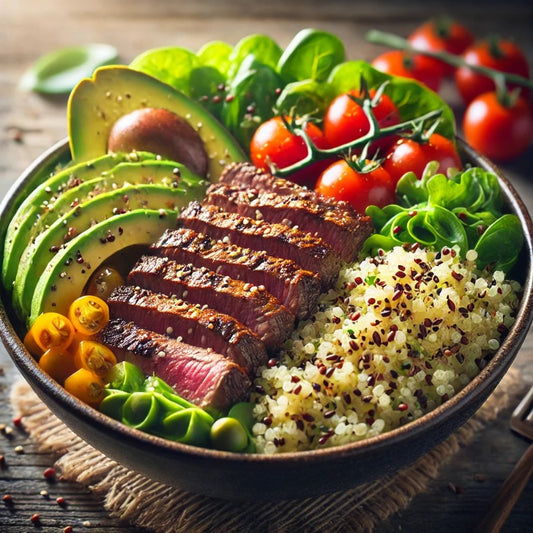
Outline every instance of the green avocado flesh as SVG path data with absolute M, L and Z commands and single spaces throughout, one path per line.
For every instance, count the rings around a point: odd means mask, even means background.
M 31 238 L 31 230 L 35 223 L 49 211 L 51 205 L 60 196 L 70 189 L 77 187 L 81 183 L 99 176 L 122 162 L 134 162 L 156 158 L 154 154 L 143 152 L 137 152 L 129 154 L 109 154 L 66 168 L 51 176 L 34 189 L 24 200 L 18 208 L 8 226 L 4 245 L 2 267 L 2 282 L 5 289 L 10 293 L 18 269 L 22 252 Z
M 48 262 L 73 238 L 89 229 L 95 224 L 123 213 L 137 209 L 169 209 L 178 212 L 191 200 L 200 198 L 204 191 L 204 187 L 174 188 L 159 184 L 146 184 L 132 185 L 128 184 L 110 192 L 99 195 L 82 203 L 54 221 L 45 232 L 39 234 L 35 241 L 27 246 L 22 255 L 13 290 L 13 305 L 18 317 L 24 321 L 29 314 L 35 287 Z
M 87 282 L 94 271 L 110 257 L 118 252 L 125 252 L 130 246 L 149 246 L 169 227 L 176 227 L 176 211 L 166 210 L 163 214 L 162 210 L 137 209 L 100 222 L 70 241 L 65 247 L 61 249 L 47 265 L 35 288 L 30 317 L 27 326 L 29 327 L 40 314 L 51 311 L 66 314 L 71 303 L 82 294 Z
M 198 103 L 166 84 L 144 73 L 122 66 L 108 66 L 97 69 L 92 78 L 83 79 L 71 93 L 68 104 L 68 124 L 71 154 L 75 161 L 85 160 L 105 154 L 108 150 L 107 145 L 110 131 L 117 119 L 133 111 L 143 108 L 162 108 L 186 119 L 198 133 L 203 142 L 209 160 L 207 178 L 216 182 L 225 165 L 233 161 L 241 161 L 245 159 L 245 155 L 238 144 L 224 127 Z

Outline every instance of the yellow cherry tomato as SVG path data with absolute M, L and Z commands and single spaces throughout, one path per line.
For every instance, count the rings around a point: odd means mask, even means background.
M 43 353 L 39 360 L 39 367 L 47 373 L 51 377 L 61 384 L 63 384 L 66 378 L 71 374 L 76 371 L 73 354 L 68 349 L 62 348 L 51 348 Z
M 101 331 L 106 325 L 109 320 L 109 309 L 107 303 L 99 297 L 92 295 L 86 295 L 78 298 L 70 305 L 68 313 L 69 318 L 78 332 L 88 335 L 93 335 Z
M 94 407 L 98 406 L 105 395 L 104 383 L 102 379 L 94 373 L 82 367 L 67 377 L 64 382 L 64 388 L 70 393 L 82 401 Z
M 24 344 L 27 349 L 33 356 L 37 358 L 42 355 L 43 351 L 37 344 L 34 339 L 32 330 L 30 329 L 26 334 L 23 341 Z
M 105 266 L 98 269 L 91 277 L 87 286 L 86 293 L 97 296 L 107 301 L 107 299 L 114 288 L 120 285 L 124 284 L 124 279 L 120 272 L 114 268 Z
M 29 332 L 35 343 L 43 352 L 51 348 L 67 348 L 71 343 L 74 337 L 74 326 L 68 318 L 56 312 L 47 312 L 38 316 L 32 325 Z
M 74 361 L 77 368 L 84 368 L 93 372 L 101 378 L 105 378 L 112 366 L 113 366 L 117 363 L 117 359 L 112 351 L 104 345 L 98 342 L 89 340 L 82 340 L 76 348 L 74 356 Z

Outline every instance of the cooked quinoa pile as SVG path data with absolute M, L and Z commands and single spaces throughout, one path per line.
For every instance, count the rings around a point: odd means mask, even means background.
M 333 446 L 375 436 L 411 421 L 440 405 L 459 391 L 487 364 L 512 324 L 519 301 L 520 284 L 506 279 L 502 271 L 479 273 L 475 267 L 476 252 L 470 250 L 463 261 L 452 248 L 434 252 L 414 246 L 411 251 L 399 247 L 381 255 L 343 268 L 335 287 L 321 297 L 317 313 L 298 327 L 277 360 L 273 360 L 258 372 L 253 394 L 255 424 L 253 430 L 258 451 L 269 454 Z

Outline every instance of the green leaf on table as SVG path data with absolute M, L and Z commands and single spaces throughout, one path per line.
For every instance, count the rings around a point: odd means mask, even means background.
M 90 44 L 86 45 L 61 48 L 41 56 L 24 74 L 20 83 L 21 88 L 46 94 L 65 94 L 70 92 L 81 79 L 92 76 L 95 69 L 102 66 L 116 63 L 118 59 L 118 52 L 113 46 L 105 44 Z

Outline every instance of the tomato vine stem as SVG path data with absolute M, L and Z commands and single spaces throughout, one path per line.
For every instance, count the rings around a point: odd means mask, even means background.
M 370 30 L 366 35 L 366 40 L 371 43 L 384 45 L 389 47 L 430 57 L 444 62 L 455 67 L 467 67 L 476 72 L 488 76 L 494 80 L 497 76 L 503 76 L 507 82 L 511 82 L 518 85 L 533 89 L 533 81 L 513 73 L 506 73 L 484 66 L 470 64 L 460 56 L 444 51 L 435 51 L 425 50 L 412 45 L 407 39 L 394 34 L 377 30 Z

